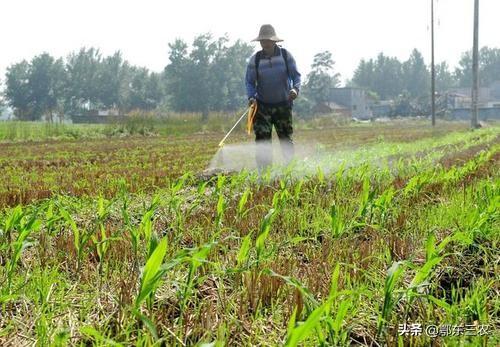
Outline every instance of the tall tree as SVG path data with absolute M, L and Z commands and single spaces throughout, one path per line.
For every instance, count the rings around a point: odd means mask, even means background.
M 213 76 L 210 74 L 211 70 L 211 64 L 215 57 L 217 50 L 217 44 L 212 38 L 211 34 L 204 34 L 196 37 L 193 42 L 193 48 L 190 54 L 191 67 L 187 75 L 190 82 L 192 96 L 194 96 L 191 101 L 192 109 L 194 111 L 200 111 L 202 114 L 202 120 L 205 121 L 208 119 L 208 114 L 214 101 L 214 97 L 217 93 L 217 86 L 213 85 Z
M 222 37 L 217 40 L 217 46 L 215 55 L 210 70 L 210 76 L 212 87 L 212 100 L 211 105 L 214 110 L 220 110 L 233 111 L 241 107 L 245 100 L 245 88 L 242 80 L 244 75 L 247 64 L 247 58 L 252 54 L 253 48 L 249 45 L 238 40 L 233 45 L 229 46 L 227 37 Z
M 98 95 L 98 99 L 101 105 L 106 108 L 123 108 L 126 91 L 124 89 L 128 86 L 124 86 L 127 80 L 127 63 L 123 60 L 121 52 L 117 51 L 111 56 L 106 57 L 98 64 L 97 81 L 97 87 L 99 91 Z
M 430 87 L 430 77 L 429 72 L 425 64 L 422 54 L 416 49 L 414 49 L 411 54 L 408 60 L 402 64 L 402 71 L 403 89 L 407 90 L 410 96 L 411 97 L 416 98 L 420 97 L 424 95 L 428 95 L 428 91 Z
M 330 95 L 331 89 L 337 87 L 340 83 L 340 74 L 334 71 L 334 61 L 331 52 L 326 51 L 315 54 L 311 67 L 311 71 L 307 76 L 307 81 L 305 85 L 305 94 L 308 99 L 312 100 L 317 104 L 328 101 Z
M 376 59 L 365 60 L 361 60 L 354 73 L 353 78 L 351 81 L 352 85 L 376 93 L 382 100 L 387 99 L 394 99 L 403 92 L 403 81 L 402 64 L 397 58 L 385 56 L 383 53 L 379 53 Z
M 486 46 L 479 51 L 479 80 L 480 86 L 488 86 L 493 82 L 500 79 L 500 48 L 490 48 Z M 469 88 L 472 86 L 472 51 L 468 51 L 463 53 L 459 62 L 459 66 L 455 70 L 455 77 L 460 87 Z
M 165 84 L 169 107 L 176 111 L 201 112 L 203 120 L 207 120 L 208 112 L 212 110 L 234 110 L 240 107 L 245 99 L 245 92 L 243 78 L 248 56 L 252 53 L 252 48 L 248 45 L 237 40 L 233 45 L 229 45 L 229 40 L 225 36 L 214 40 L 210 34 L 204 34 L 196 37 L 193 42 L 190 52 L 188 52 L 188 46 L 183 40 L 177 40 L 169 45 L 170 51 L 169 56 L 170 62 L 166 67 L 164 73 Z
M 436 65 L 436 91 L 443 92 L 452 88 L 456 86 L 456 81 L 446 62 L 442 62 Z
M 135 109 L 150 110 L 156 108 L 162 100 L 163 96 L 163 92 L 161 82 L 160 75 L 156 73 L 151 73 L 145 68 L 137 68 L 133 67 L 130 71 L 131 73 L 130 90 L 127 103 L 128 109 Z
M 67 92 L 66 103 L 66 110 L 77 113 L 84 109 L 94 108 L 99 106 L 100 91 L 99 88 L 99 76 L 100 64 L 102 60 L 102 56 L 98 49 L 92 48 L 83 48 L 77 53 L 72 53 L 68 56 L 66 64 L 67 75 L 68 75 L 66 88 Z
M 187 77 L 189 72 L 190 64 L 188 54 L 188 45 L 182 39 L 177 39 L 172 43 L 168 44 L 170 50 L 169 55 L 170 63 L 165 67 L 163 76 L 167 95 L 167 103 L 171 109 L 178 112 L 182 112 L 190 110 L 190 88 Z
M 33 58 L 30 64 L 28 78 L 29 93 L 31 109 L 36 115 L 37 120 L 40 116 L 45 116 L 48 121 L 53 121 L 53 116 L 63 98 L 63 86 L 65 74 L 64 67 L 62 59 L 56 60 L 46 52 Z
M 5 95 L 8 105 L 14 109 L 14 114 L 17 119 L 24 120 L 38 120 L 41 116 L 34 113 L 31 108 L 30 98 L 31 98 L 29 82 L 29 64 L 25 59 L 21 62 L 12 65 L 7 68 L 6 77 L 6 86 Z

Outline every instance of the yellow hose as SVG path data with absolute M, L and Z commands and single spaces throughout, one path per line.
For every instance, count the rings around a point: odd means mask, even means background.
M 247 127 L 247 134 L 250 135 L 251 135 L 253 127 L 254 119 L 257 112 L 257 104 L 255 101 L 250 107 L 249 114 L 248 112 Z

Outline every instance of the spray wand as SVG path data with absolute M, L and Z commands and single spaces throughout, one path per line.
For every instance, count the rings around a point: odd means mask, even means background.
M 219 143 L 219 147 L 223 147 L 225 141 L 236 127 L 247 114 L 248 112 L 247 133 L 250 134 L 251 132 L 254 118 L 257 111 L 257 103 L 252 103 L 240 117 L 234 125 Z

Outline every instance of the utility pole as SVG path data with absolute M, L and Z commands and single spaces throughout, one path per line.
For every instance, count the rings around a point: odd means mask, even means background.
M 432 126 L 435 126 L 435 72 L 434 49 L 434 0 L 431 0 L 431 108 L 432 122 Z
M 474 0 L 474 26 L 473 43 L 473 47 L 472 78 L 471 109 L 472 107 L 471 114 L 472 114 L 471 121 L 471 127 L 474 129 L 478 127 L 478 101 L 479 85 L 478 62 L 479 57 L 478 38 L 479 9 L 479 0 Z

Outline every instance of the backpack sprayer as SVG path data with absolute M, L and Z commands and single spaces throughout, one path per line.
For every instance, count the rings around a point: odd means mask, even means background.
M 250 135 L 252 130 L 253 126 L 254 119 L 257 112 L 257 102 L 253 102 L 240 117 L 234 125 L 219 143 L 219 148 L 223 147 L 225 141 L 245 116 L 246 115 L 248 114 L 247 125 L 247 134 Z

